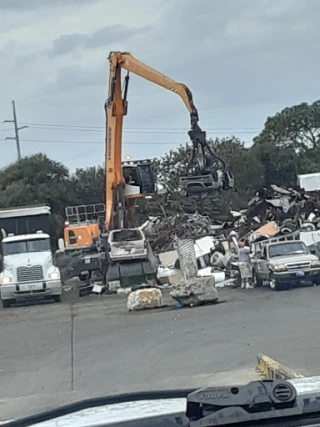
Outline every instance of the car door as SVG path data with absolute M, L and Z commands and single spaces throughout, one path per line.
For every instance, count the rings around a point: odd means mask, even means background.
M 262 252 L 259 261 L 258 265 L 259 267 L 259 274 L 260 278 L 264 280 L 268 279 L 269 273 L 269 263 L 267 257 L 267 247 L 265 244 L 262 249 Z

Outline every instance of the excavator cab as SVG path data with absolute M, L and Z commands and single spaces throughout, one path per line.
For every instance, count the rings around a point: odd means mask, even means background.
M 150 160 L 143 160 L 141 161 L 126 161 L 122 162 L 122 170 L 123 176 L 125 180 L 125 185 L 124 196 L 134 196 L 143 195 L 143 196 L 155 194 L 156 190 L 156 183 L 155 174 Z

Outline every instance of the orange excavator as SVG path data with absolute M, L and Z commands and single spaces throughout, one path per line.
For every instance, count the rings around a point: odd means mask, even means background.
M 106 121 L 106 145 L 105 160 L 106 182 L 105 219 L 103 231 L 96 241 L 100 244 L 97 247 L 107 256 L 98 256 L 102 272 L 106 282 L 118 281 L 122 285 L 130 275 L 135 283 L 144 282 L 149 278 L 155 278 L 157 270 L 156 260 L 146 241 L 142 231 L 134 227 L 133 214 L 135 199 L 152 195 L 156 192 L 156 180 L 151 161 L 122 161 L 122 142 L 123 118 L 127 114 L 128 106 L 127 98 L 130 72 L 180 96 L 189 113 L 190 119 L 190 129 L 188 133 L 191 141 L 191 155 L 184 174 L 180 179 L 180 189 L 187 196 L 199 195 L 204 198 L 209 192 L 228 189 L 233 187 L 233 178 L 224 160 L 216 154 L 206 140 L 206 133 L 200 128 L 198 112 L 194 104 L 192 93 L 185 84 L 178 83 L 139 61 L 128 52 L 111 52 L 109 56 L 110 67 L 108 97 L 105 103 Z M 85 270 L 90 270 L 90 256 L 86 254 Z M 70 223 L 68 233 L 82 230 Z M 81 246 L 85 239 L 78 238 L 74 245 Z M 122 82 L 122 70 L 128 71 Z M 92 257 L 93 261 L 98 257 L 93 252 Z M 94 233 L 89 230 L 89 234 L 94 238 Z
M 184 175 L 180 180 L 180 186 L 187 196 L 195 194 L 205 195 L 214 190 L 233 188 L 233 178 L 224 160 L 216 154 L 206 140 L 206 133 L 200 128 L 198 112 L 194 104 L 192 93 L 185 84 L 178 83 L 139 61 L 129 53 L 123 52 L 111 52 L 109 56 L 110 67 L 109 82 L 109 95 L 105 104 L 106 116 L 106 226 L 108 230 L 115 228 L 125 228 L 132 225 L 134 201 L 137 197 L 143 197 L 152 192 L 155 181 L 151 165 L 144 165 L 144 172 L 140 173 L 142 167 L 139 161 L 136 165 L 128 166 L 126 170 L 122 170 L 122 139 L 123 117 L 127 114 L 128 104 L 127 97 L 130 72 L 179 95 L 184 103 L 190 115 L 190 129 L 188 133 L 192 143 L 191 156 Z M 139 179 L 135 186 L 136 192 L 131 192 L 127 183 L 131 171 Z M 127 71 L 122 89 L 121 73 L 122 69 Z
M 156 190 L 156 182 L 151 162 L 146 161 L 124 164 L 122 160 L 122 141 L 123 119 L 127 113 L 128 105 L 127 97 L 130 72 L 179 95 L 184 103 L 190 115 L 190 129 L 188 133 L 192 144 L 190 160 L 186 167 L 185 175 L 181 177 L 180 182 L 181 191 L 187 196 L 199 194 L 203 197 L 209 192 L 233 187 L 233 178 L 227 167 L 225 161 L 216 154 L 206 140 L 206 133 L 200 128 L 198 112 L 194 104 L 191 91 L 184 84 L 178 83 L 139 61 L 128 52 L 111 52 L 109 56 L 110 69 L 108 98 L 105 104 L 106 118 L 106 151 L 105 155 L 106 175 L 106 204 L 105 221 L 106 237 L 105 244 L 107 257 L 106 282 L 110 283 L 115 280 L 126 286 L 123 282 L 132 283 L 144 283 L 149 279 L 156 278 L 157 266 L 156 260 L 141 230 L 133 228 L 133 216 L 134 202 L 138 198 L 154 194 Z M 123 82 L 121 78 L 122 70 L 128 71 Z M 130 276 L 132 280 L 127 281 Z

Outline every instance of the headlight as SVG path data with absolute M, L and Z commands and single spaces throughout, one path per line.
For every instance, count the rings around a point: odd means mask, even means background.
M 279 264 L 281 265 L 276 265 L 274 268 L 276 272 L 283 272 L 287 271 L 286 266 L 284 265 Z
M 2 276 L 0 279 L 0 284 L 4 285 L 8 284 L 12 282 L 12 278 L 7 276 Z
M 56 280 L 60 279 L 60 273 L 57 271 L 55 271 L 49 274 L 49 278 L 52 280 Z
M 311 266 L 312 267 L 320 267 L 320 260 L 314 260 L 316 261 L 312 261 Z

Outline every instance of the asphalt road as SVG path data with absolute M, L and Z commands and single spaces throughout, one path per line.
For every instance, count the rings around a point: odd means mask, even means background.
M 71 292 L 65 295 L 62 304 L 42 304 L 0 310 L 0 339 L 0 419 L 21 415 L 81 398 L 111 393 L 161 388 L 198 387 L 218 382 L 241 382 L 255 378 L 254 368 L 257 354 L 264 353 L 306 375 L 320 375 L 319 357 L 320 342 L 318 338 L 320 287 L 310 287 L 284 292 L 274 292 L 268 289 L 242 290 L 222 289 L 219 293 L 222 304 L 186 309 L 163 309 L 134 313 L 126 313 L 125 296 L 91 297 L 78 298 Z

